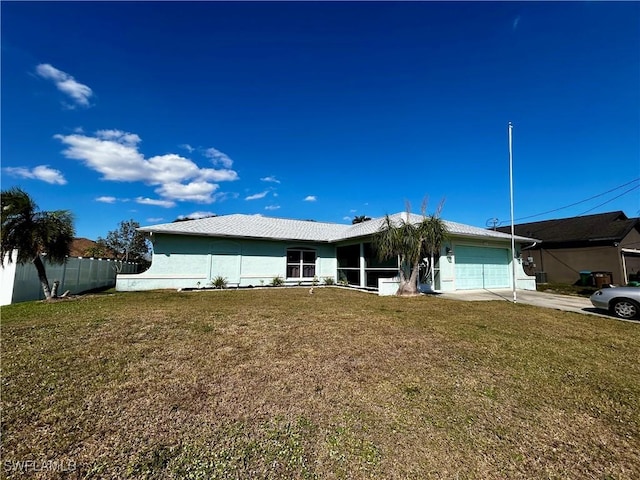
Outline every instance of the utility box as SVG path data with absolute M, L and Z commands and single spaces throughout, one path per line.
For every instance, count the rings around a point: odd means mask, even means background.
M 601 288 L 606 285 L 610 285 L 612 282 L 612 272 L 592 272 L 593 277 L 595 282 L 595 288 Z
M 547 276 L 546 272 L 537 272 L 535 273 L 536 283 L 539 284 L 543 284 L 547 283 Z
M 398 290 L 400 282 L 398 277 L 392 278 L 378 278 L 378 296 L 388 296 L 395 295 Z

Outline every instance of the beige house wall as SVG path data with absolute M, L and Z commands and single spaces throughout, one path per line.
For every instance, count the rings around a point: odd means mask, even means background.
M 612 284 L 624 284 L 628 281 L 624 277 L 621 248 L 640 249 L 640 233 L 633 229 L 620 244 L 604 246 L 545 249 L 543 243 L 540 249 L 523 251 L 523 260 L 529 264 L 524 270 L 530 275 L 540 272 L 546 272 L 547 282 L 572 284 L 580 280 L 580 271 L 603 272 L 612 272 Z M 636 262 L 627 260 L 627 274 L 637 271 Z M 528 261 L 528 257 L 532 257 L 534 266 Z

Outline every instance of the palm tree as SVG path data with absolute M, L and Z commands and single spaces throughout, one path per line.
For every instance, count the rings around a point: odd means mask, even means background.
M 41 256 L 46 255 L 47 261 L 63 264 L 70 251 L 70 246 L 75 234 L 72 214 L 67 210 L 49 211 L 38 211 L 38 207 L 30 196 L 19 188 L 15 187 L 9 190 L 1 192 L 1 222 L 2 226 L 0 255 L 2 265 L 7 261 L 12 262 L 13 251 L 17 250 L 17 262 L 21 264 L 32 262 L 36 268 L 46 300 L 52 299 L 52 295 Z
M 442 206 L 441 202 L 436 214 L 430 216 L 425 213 L 426 209 L 423 205 L 423 218 L 420 222 L 414 223 L 410 220 L 410 212 L 407 205 L 406 217 L 395 223 L 387 214 L 379 231 L 374 237 L 374 245 L 380 260 L 387 260 L 397 256 L 399 260 L 399 268 L 400 284 L 396 295 L 415 295 L 419 294 L 417 282 L 420 264 L 423 258 L 429 258 L 438 254 L 440 247 L 449 234 L 446 224 L 439 216 Z

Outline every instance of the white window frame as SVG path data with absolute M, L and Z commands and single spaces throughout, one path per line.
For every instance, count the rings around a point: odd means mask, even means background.
M 286 249 L 286 280 L 309 280 L 316 277 L 318 256 L 316 249 L 301 247 L 292 247 Z M 289 262 L 289 252 L 297 252 L 300 254 L 300 258 L 298 262 Z M 304 253 L 313 253 L 314 257 L 313 263 L 307 262 L 304 261 Z M 298 266 L 299 276 L 289 276 L 289 269 L 294 266 Z M 304 276 L 305 267 L 309 267 L 313 266 L 313 275 L 309 276 Z

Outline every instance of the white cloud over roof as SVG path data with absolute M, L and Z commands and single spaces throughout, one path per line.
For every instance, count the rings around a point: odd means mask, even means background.
M 138 197 L 134 200 L 139 204 L 157 206 L 168 208 L 175 206 L 175 202 L 166 200 L 153 199 L 142 197 Z
M 205 211 L 197 211 L 191 213 L 187 215 L 179 215 L 178 218 L 181 219 L 198 219 L 210 217 L 215 216 L 215 212 Z
M 139 182 L 156 186 L 155 192 L 163 198 L 154 204 L 166 206 L 175 201 L 192 201 L 202 203 L 212 203 L 217 199 L 212 195 L 219 187 L 218 182 L 238 180 L 238 175 L 234 170 L 226 169 L 202 168 L 190 159 L 174 153 L 154 156 L 147 158 L 140 152 L 139 147 L 141 140 L 138 135 L 118 130 L 99 130 L 92 136 L 83 134 L 55 135 L 66 147 L 63 151 L 65 157 L 81 161 L 89 168 L 101 174 L 104 180 L 124 182 Z
M 265 197 L 266 197 L 269 192 L 268 190 L 248 196 L 244 199 L 249 201 L 252 200 L 261 199 Z

